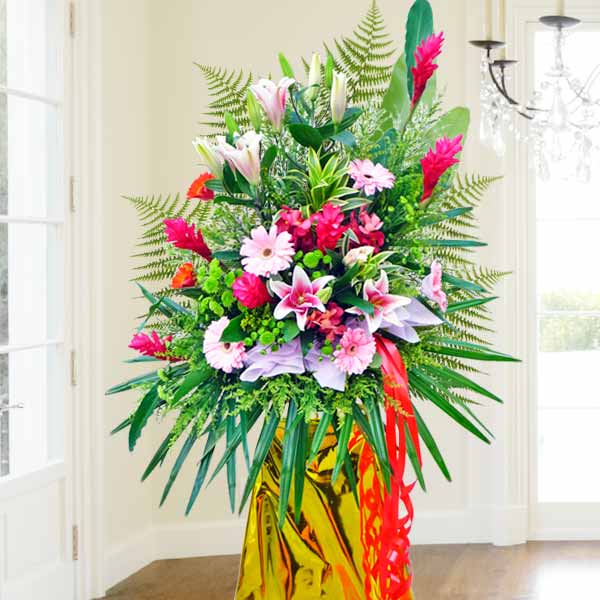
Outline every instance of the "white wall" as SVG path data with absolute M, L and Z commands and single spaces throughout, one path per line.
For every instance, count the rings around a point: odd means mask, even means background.
M 107 386 L 132 373 L 118 362 L 128 355 L 127 345 L 138 309 L 132 299 L 131 262 L 126 258 L 132 253 L 136 229 L 134 212 L 119 195 L 149 192 L 184 192 L 198 171 L 191 141 L 202 129 L 197 125 L 208 99 L 204 82 L 193 62 L 250 69 L 257 75 L 278 72 L 276 53 L 282 50 L 299 68 L 298 58 L 320 48 L 320 42 L 351 31 L 368 5 L 366 0 L 305 1 L 300 11 L 296 0 L 206 3 L 201 0 L 128 0 L 126 12 L 120 0 L 103 0 L 103 82 L 104 120 L 103 161 L 105 208 L 104 249 L 105 255 L 105 380 Z M 139 548 L 142 557 L 161 557 L 237 551 L 242 525 L 228 511 L 224 485 L 219 481 L 201 496 L 192 515 L 185 520 L 183 513 L 191 485 L 195 461 L 191 461 L 175 485 L 167 505 L 161 511 L 156 508 L 170 463 L 143 485 L 138 481 L 151 450 L 161 442 L 162 427 L 156 426 L 147 431 L 133 457 L 127 453 L 125 435 L 106 440 L 106 580 L 111 583 L 128 568 L 135 566 L 126 562 L 132 548 Z M 504 481 L 497 469 L 504 470 L 503 421 L 496 408 L 482 411 L 500 426 L 500 445 L 494 451 L 471 439 L 436 411 L 426 410 L 455 479 L 447 485 L 429 460 L 426 465 L 429 494 L 416 493 L 417 521 L 413 535 L 416 542 L 489 541 L 494 539 L 493 520 L 499 498 L 503 499 Z M 465 0 L 434 0 L 437 29 L 444 29 L 447 41 L 439 72 L 439 86 L 446 89 L 446 104 L 477 104 L 478 55 L 465 41 L 480 35 L 479 3 Z M 391 33 L 401 43 L 409 1 L 379 0 Z M 475 127 L 466 151 L 465 166 L 491 174 L 499 173 L 501 165 L 478 147 Z M 503 268 L 502 240 L 497 232 L 497 208 L 493 205 L 481 214 L 484 230 L 497 244 L 485 257 Z M 120 396 L 105 400 L 105 424 L 115 424 L 132 408 L 133 398 Z M 494 368 L 494 378 L 502 392 L 505 370 Z

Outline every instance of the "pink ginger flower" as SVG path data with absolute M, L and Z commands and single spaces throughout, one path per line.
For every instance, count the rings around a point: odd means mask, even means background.
M 460 135 L 452 139 L 444 136 L 436 142 L 435 150 L 430 149 L 426 155 L 421 161 L 424 181 L 424 189 L 421 203 L 426 202 L 432 195 L 434 190 L 443 174 L 451 167 L 460 162 L 455 156 L 463 150 L 461 143 L 464 136 Z
M 246 272 L 235 280 L 232 286 L 234 296 L 245 308 L 254 309 L 260 307 L 270 302 L 271 297 L 264 282 L 257 276 L 251 273 Z
M 345 232 L 349 229 L 349 225 L 343 226 L 344 214 L 339 206 L 336 206 L 331 203 L 327 203 L 322 208 L 320 212 L 315 215 L 316 222 L 317 246 L 322 252 L 335 249 L 338 242 Z
M 230 343 L 221 341 L 222 333 L 231 321 L 226 317 L 225 317 L 211 323 L 206 330 L 203 346 L 203 351 L 207 361 L 213 368 L 224 371 L 226 373 L 230 373 L 235 369 L 239 369 L 243 367 L 246 356 L 244 344 L 243 342 Z
M 167 358 L 167 343 L 172 342 L 172 336 L 168 336 L 163 339 L 159 337 L 156 331 L 152 331 L 150 336 L 144 333 L 138 333 L 134 335 L 128 347 L 138 351 L 141 355 L 165 359 Z
M 342 337 L 339 343 L 339 347 L 334 353 L 335 358 L 334 363 L 342 372 L 349 374 L 361 374 L 367 369 L 373 360 L 376 350 L 376 344 L 373 336 L 368 333 L 363 329 L 359 328 L 348 328 Z
M 414 108 L 421 98 L 426 88 L 428 82 L 438 68 L 438 65 L 433 62 L 441 53 L 444 40 L 444 33 L 441 32 L 437 35 L 433 34 L 421 42 L 415 52 L 415 65 L 411 70 L 413 77 L 413 88 L 412 107 Z
M 294 245 L 297 250 L 308 251 L 313 250 L 315 246 L 314 237 L 312 234 L 312 224 L 315 217 L 304 218 L 301 210 L 291 208 L 284 206 L 281 210 L 278 218 L 276 222 L 278 234 L 286 231 L 291 234 Z
M 373 196 L 376 192 L 380 192 L 384 189 L 390 189 L 394 186 L 395 176 L 387 169 L 380 164 L 374 164 L 370 159 L 360 160 L 358 159 L 351 162 L 349 166 L 348 172 L 350 176 L 354 181 L 354 189 L 361 190 L 368 196 Z
M 423 281 L 421 287 L 421 292 L 429 299 L 438 304 L 442 312 L 446 312 L 448 305 L 447 296 L 443 290 L 442 283 L 442 266 L 438 261 L 434 260 L 432 264 L 430 273 Z
M 268 277 L 273 274 L 288 269 L 292 261 L 295 251 L 292 241 L 292 236 L 287 232 L 277 233 L 277 227 L 273 224 L 268 233 L 262 225 L 251 231 L 251 237 L 244 240 L 240 252 L 243 257 L 242 262 L 246 271 L 255 275 Z
M 356 306 L 346 311 L 351 314 L 364 315 L 368 326 L 369 332 L 373 333 L 380 328 L 384 319 L 393 324 L 400 324 L 400 319 L 409 315 L 403 308 L 410 303 L 410 298 L 397 295 L 389 294 L 389 282 L 386 272 L 382 271 L 379 279 L 376 283 L 371 279 L 367 280 L 363 287 L 363 298 L 371 304 L 374 308 L 373 314 L 368 314 Z
M 296 266 L 293 273 L 292 286 L 281 281 L 270 281 L 271 289 L 281 300 L 274 310 L 274 317 L 279 320 L 283 319 L 290 313 L 295 313 L 298 326 L 301 331 L 305 330 L 309 311 L 315 309 L 321 312 L 325 312 L 325 306 L 317 294 L 335 277 L 331 276 L 320 277 L 313 282 L 301 267 Z
M 202 233 L 200 229 L 196 230 L 195 224 L 189 225 L 182 217 L 175 219 L 166 219 L 163 221 L 167 237 L 167 241 L 172 243 L 177 248 L 190 250 L 198 254 L 207 260 L 211 260 L 212 254 L 210 250 L 204 241 Z
M 261 79 L 257 84 L 250 87 L 252 92 L 263 108 L 269 120 L 276 131 L 280 131 L 282 126 L 286 110 L 288 88 L 296 82 L 293 78 L 285 77 L 276 85 L 273 81 L 266 79 Z
M 234 147 L 227 143 L 222 135 L 218 137 L 218 150 L 234 172 L 238 170 L 241 174 L 251 185 L 256 186 L 261 182 L 260 144 L 263 137 L 254 131 L 248 131 L 237 139 Z
M 382 231 L 383 223 L 375 213 L 369 214 L 364 207 L 360 209 L 359 217 L 360 223 L 358 222 L 354 213 L 351 215 L 351 229 L 357 237 L 360 245 L 365 246 L 372 246 L 377 253 L 383 246 L 385 241 L 385 237 Z

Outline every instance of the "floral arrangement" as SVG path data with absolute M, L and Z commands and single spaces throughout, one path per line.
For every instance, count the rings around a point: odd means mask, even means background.
M 284 521 L 293 481 L 296 512 L 301 511 L 303 474 L 332 426 L 339 441 L 333 479 L 345 468 L 354 482 L 347 448 L 357 429 L 369 445 L 387 486 L 404 486 L 397 468 L 398 451 L 407 455 L 423 488 L 420 443 L 427 448 L 445 476 L 451 478 L 442 454 L 421 413 L 420 402 L 430 401 L 457 423 L 487 443 L 492 436 L 474 413 L 474 396 L 501 400 L 474 380 L 475 361 L 509 361 L 513 358 L 493 350 L 485 340 L 489 319 L 487 304 L 496 298 L 488 291 L 503 273 L 474 266 L 472 249 L 486 244 L 474 238 L 473 210 L 493 178 L 458 176 L 456 172 L 468 127 L 468 110 L 459 107 L 444 113 L 435 89 L 436 60 L 443 50 L 444 34 L 434 34 L 430 4 L 417 0 L 410 11 L 404 54 L 394 64 L 379 10 L 374 3 L 354 34 L 304 62 L 306 72 L 298 76 L 281 54 L 282 77 L 278 82 L 201 66 L 214 98 L 210 108 L 212 134 L 193 142 L 204 168 L 185 198 L 132 198 L 147 229 L 142 240 L 140 288 L 151 306 L 129 346 L 142 355 L 129 362 L 161 362 L 150 371 L 110 390 L 110 394 L 136 388 L 142 399 L 133 414 L 114 431 L 128 428 L 131 450 L 152 414 L 175 414 L 174 424 L 144 473 L 144 479 L 158 467 L 178 440 L 185 437 L 167 481 L 161 504 L 195 445 L 204 439 L 187 511 L 191 510 L 203 485 L 225 468 L 232 510 L 236 508 L 237 453 L 244 455 L 249 475 L 239 503 L 245 505 L 281 421 L 285 419 L 279 520 Z M 256 449 L 251 454 L 247 434 L 260 423 Z M 166 279 L 152 293 L 146 282 Z M 226 440 L 222 456 L 216 454 L 219 440 Z

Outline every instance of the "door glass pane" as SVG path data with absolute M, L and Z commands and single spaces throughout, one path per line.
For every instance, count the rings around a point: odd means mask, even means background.
M 0 315 L 0 345 L 28 345 L 41 343 L 47 340 L 60 340 L 62 336 L 63 318 L 62 227 L 53 225 L 31 224 L 0 224 L 0 242 L 5 244 L 6 251 L 4 255 L 5 265 L 1 273 L 0 288 L 0 306 L 4 313 Z
M 600 252 L 600 169 L 595 165 L 591 183 L 586 185 L 571 179 L 555 178 L 550 182 L 536 181 L 537 240 L 537 282 L 538 334 L 537 381 L 538 399 L 538 502 L 600 502 L 600 479 L 588 475 L 596 471 L 595 457 L 600 453 L 600 389 L 596 382 L 600 366 L 600 271 L 597 264 Z M 600 47 L 600 32 L 578 31 L 569 36 L 566 47 L 566 59 L 575 71 L 574 76 L 584 80 L 595 65 Z M 553 55 L 551 32 L 537 33 L 535 64 L 537 80 L 547 71 Z
M 11 95 L 0 94 L 0 161 L 5 172 L 5 177 L 0 188 L 0 214 L 21 217 L 39 217 L 60 218 L 62 214 L 62 146 L 60 110 L 56 107 L 42 102 Z
M 60 36 L 63 13 L 61 0 L 0 0 L 0 6 L 4 3 L 5 29 L 6 33 L 3 39 L 3 48 L 6 58 L 6 68 L 0 84 L 15 89 L 48 97 L 57 98 L 61 95 L 62 78 L 61 67 L 62 62 Z

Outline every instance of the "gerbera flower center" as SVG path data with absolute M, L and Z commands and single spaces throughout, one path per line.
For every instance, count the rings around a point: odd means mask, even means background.
M 262 256 L 265 258 L 270 258 L 273 254 L 273 250 L 270 248 L 264 248 L 262 251 Z
M 357 353 L 358 348 L 356 344 L 351 344 L 347 349 L 347 353 L 351 355 L 353 355 Z
M 227 352 L 229 352 L 231 349 L 231 343 L 227 342 L 223 343 L 223 350 Z

